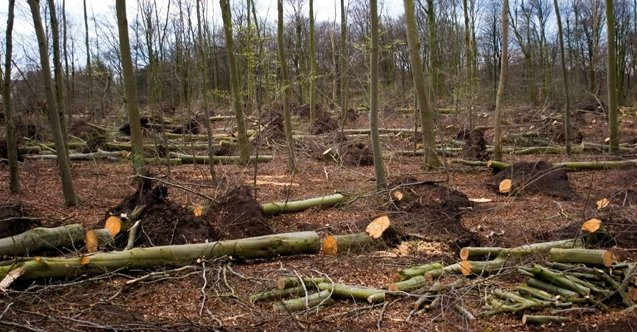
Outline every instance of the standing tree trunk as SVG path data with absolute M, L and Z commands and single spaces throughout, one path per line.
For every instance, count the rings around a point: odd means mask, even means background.
M 13 114 L 11 95 L 12 85 L 11 77 L 12 41 L 12 33 L 14 17 L 15 0 L 9 0 L 9 4 L 6 31 L 6 42 L 4 72 L 3 81 L 3 104 L 6 126 L 6 132 L 7 154 L 10 172 L 10 191 L 17 194 L 20 190 L 17 154 L 17 143 L 15 131 L 15 124 Z M 0 76 L 2 76 L 2 71 L 0 68 Z
M 310 67 L 310 90 L 309 94 L 310 120 L 310 124 L 314 123 L 316 116 L 316 87 L 317 65 L 316 53 L 315 44 L 315 32 L 314 11 L 313 0 L 309 0 L 309 27 Z
M 606 7 L 607 37 L 607 41 L 608 45 L 607 49 L 607 88 L 608 92 L 609 124 L 610 146 L 610 152 L 616 152 L 619 150 L 618 129 L 618 122 L 617 111 L 618 103 L 617 80 L 617 68 L 615 30 L 615 24 L 614 5 L 612 0 L 605 0 Z
M 422 65 L 419 53 L 420 47 L 416 22 L 414 4 L 414 0 L 404 0 L 406 28 L 414 85 L 416 90 L 417 102 L 420 112 L 420 117 L 423 134 L 424 168 L 435 168 L 440 166 L 441 162 L 436 153 L 436 147 L 434 131 L 434 112 L 427 97 L 428 91 L 426 84 Z
M 86 60 L 86 71 L 88 74 L 88 85 L 87 89 L 88 95 L 88 108 L 91 113 L 95 116 L 93 106 L 93 89 L 92 85 L 93 77 L 92 73 L 91 56 L 90 46 L 89 39 L 88 18 L 87 11 L 86 0 L 83 0 L 83 12 L 84 16 L 85 36 Z
M 288 148 L 288 171 L 292 173 L 296 170 L 295 161 L 295 155 L 292 131 L 291 116 L 289 107 L 289 81 L 283 34 L 283 29 L 284 25 L 283 20 L 283 0 L 278 0 L 277 3 L 278 18 L 277 31 L 277 40 L 280 66 L 281 76 L 281 85 L 283 92 L 283 106 L 285 122 L 285 131 Z
M 123 78 L 126 100 L 126 104 L 129 120 L 131 132 L 131 141 L 132 151 L 130 157 L 135 175 L 145 175 L 142 135 L 138 106 L 137 95 L 137 88 L 134 76 L 128 30 L 128 24 L 126 12 L 126 0 L 116 0 L 116 10 L 118 26 L 120 49 Z
M 78 201 L 73 184 L 67 150 L 65 145 L 60 121 L 57 101 L 54 94 L 49 60 L 47 40 L 43 26 L 40 13 L 40 6 L 38 0 L 28 0 L 33 19 L 36 34 L 38 42 L 44 87 L 47 103 L 47 111 L 54 141 L 57 157 L 58 166 L 61 178 L 63 192 L 66 205 L 71 206 L 77 205 Z
M 54 0 L 48 0 L 49 11 L 51 26 L 53 53 L 54 75 L 56 89 L 55 90 L 58 106 L 60 122 L 65 146 L 68 149 L 67 117 L 68 113 L 65 93 L 66 91 L 62 68 L 60 47 L 59 43 L 60 39 L 59 34 L 59 27 Z
M 340 54 L 339 59 L 339 65 L 340 101 L 341 115 L 343 118 L 343 124 L 347 113 L 348 94 L 347 89 L 347 80 L 346 78 L 348 58 L 347 45 L 347 14 L 345 8 L 345 0 L 341 0 L 340 3 L 341 14 L 340 17 L 340 27 L 341 29 L 339 50 Z
M 467 112 L 469 119 L 469 128 L 473 129 L 474 125 L 473 112 L 474 84 L 473 61 L 473 46 L 471 40 L 471 33 L 469 15 L 468 0 L 463 0 L 464 24 L 464 29 L 465 47 L 466 57 L 465 66 L 467 83 Z
M 570 156 L 571 150 L 571 146 L 570 139 L 571 135 L 570 126 L 570 104 L 569 89 L 567 72 L 565 56 L 563 35 L 563 31 L 558 1 L 554 0 L 554 7 L 557 21 L 559 42 L 560 54 L 564 92 L 565 103 L 564 104 L 564 134 L 566 154 Z
M 502 5 L 502 15 L 501 19 L 502 39 L 501 62 L 500 75 L 496 99 L 495 120 L 494 156 L 495 160 L 502 160 L 502 141 L 501 137 L 502 135 L 501 124 L 503 116 L 503 107 L 504 97 L 508 72 L 508 46 L 509 38 L 508 40 L 509 24 L 508 20 L 509 16 L 509 0 L 503 0 Z
M 378 190 L 386 187 L 385 178 L 385 174 L 380 143 L 378 125 L 379 92 L 378 67 L 379 48 L 378 43 L 379 38 L 378 33 L 379 28 L 377 6 L 377 0 L 370 0 L 371 43 L 370 62 L 370 124 L 371 132 L 370 134 L 372 143 L 374 166 L 377 186 Z
M 220 0 L 220 5 L 222 13 L 226 43 L 226 47 L 228 54 L 228 59 L 230 74 L 230 84 L 232 99 L 232 107 L 235 114 L 238 130 L 238 139 L 241 163 L 248 163 L 250 155 L 250 150 L 248 142 L 243 112 L 241 108 L 240 101 L 241 100 L 239 88 L 238 73 L 234 55 L 233 42 L 233 37 L 232 20 L 229 2 L 228 0 Z
M 206 52 L 204 48 L 204 40 L 202 30 L 201 14 L 200 11 L 201 1 L 197 0 L 196 9 L 198 30 L 197 31 L 201 66 L 202 76 L 202 82 L 201 89 L 203 101 L 204 114 L 206 119 L 205 123 L 206 133 L 207 131 L 208 154 L 209 160 L 214 160 L 213 141 L 213 136 L 209 119 L 210 117 L 208 106 L 207 90 L 208 86 L 207 77 L 207 61 Z M 214 162 L 209 162 L 209 170 L 213 183 L 216 179 Z
M 437 40 L 436 23 L 434 1 L 432 0 L 427 0 L 427 20 L 429 60 L 431 81 L 430 92 L 430 102 L 435 110 L 435 101 L 438 96 L 439 98 L 440 86 L 440 80 L 441 82 L 440 74 L 439 49 Z

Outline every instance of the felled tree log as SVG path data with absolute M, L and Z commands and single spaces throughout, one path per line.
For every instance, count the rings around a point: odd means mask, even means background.
M 86 161 L 102 159 L 114 158 L 123 159 L 127 158 L 127 153 L 120 151 L 105 151 L 99 150 L 98 152 L 86 153 L 70 153 L 68 156 L 69 160 L 80 161 Z M 57 160 L 57 155 L 51 154 L 43 154 L 41 155 L 27 155 L 26 158 L 34 160 Z
M 171 152 L 170 155 L 171 159 L 176 158 L 180 159 L 182 164 L 209 164 L 209 156 L 196 156 L 180 153 Z M 240 160 L 240 156 L 214 156 L 214 163 L 225 164 L 238 163 Z M 273 155 L 260 155 L 258 156 L 250 156 L 250 162 L 269 162 L 273 160 Z
M 291 287 L 299 286 L 312 287 L 316 288 L 317 285 L 321 283 L 331 283 L 330 279 L 322 277 L 303 277 L 299 279 L 298 277 L 282 277 L 277 279 L 276 285 L 278 289 L 283 289 Z
M 460 264 L 460 271 L 465 275 L 476 274 L 480 275 L 484 273 L 488 273 L 499 270 L 507 266 L 514 266 L 521 258 L 532 254 L 545 253 L 549 251 L 553 248 L 572 248 L 579 245 L 579 241 L 575 239 L 570 239 L 566 240 L 563 240 L 525 245 L 519 247 L 500 250 L 494 260 L 478 261 L 463 260 Z M 465 252 L 478 251 L 481 251 L 472 247 L 467 247 Z
M 318 285 L 318 289 L 322 291 L 328 290 L 331 293 L 333 298 L 361 300 L 366 301 L 371 304 L 385 301 L 385 291 L 378 289 L 334 283 L 322 283 Z
M 302 211 L 314 207 L 322 207 L 320 208 L 330 207 L 344 202 L 347 196 L 340 194 L 333 194 L 320 197 L 294 201 L 286 201 L 269 203 L 261 205 L 262 212 L 266 215 L 272 215 L 281 213 L 296 212 Z
M 527 281 L 527 285 L 531 287 L 537 288 L 551 294 L 558 295 L 566 299 L 574 299 L 579 297 L 579 294 L 575 292 L 558 286 L 535 278 L 531 278 Z
M 459 256 L 461 260 L 472 260 L 488 258 L 494 258 L 504 250 L 507 248 L 497 247 L 465 247 L 460 250 Z
M 47 278 L 70 277 L 82 274 L 95 274 L 124 269 L 135 268 L 146 268 L 156 266 L 181 266 L 194 263 L 197 259 L 210 259 L 226 256 L 241 260 L 246 259 L 269 258 L 280 256 L 307 254 L 317 254 L 320 247 L 320 240 L 317 232 L 296 232 L 270 235 L 243 239 L 211 242 L 207 243 L 139 248 L 128 250 L 65 258 L 47 258 L 43 257 L 4 265 L 0 265 L 0 279 L 13 269 L 21 267 L 25 267 L 25 273 L 22 277 L 27 279 L 43 277 Z
M 36 227 L 17 235 L 0 239 L 0 256 L 30 255 L 33 252 L 44 249 L 51 249 L 65 247 L 71 247 L 80 246 L 84 239 L 84 230 L 81 224 L 72 224 L 53 228 Z
M 552 323 L 561 324 L 561 323 L 569 321 L 569 318 L 565 317 L 557 316 L 551 316 L 529 315 L 523 315 L 522 319 L 522 323 L 525 324 L 548 324 Z
M 312 294 L 306 297 L 304 297 L 288 300 L 273 304 L 273 310 L 277 312 L 281 312 L 286 311 L 293 312 L 300 311 L 321 305 L 322 304 L 327 305 L 333 302 L 330 297 L 332 293 L 328 290 L 324 290 L 320 292 Z
M 365 232 L 343 235 L 330 235 L 323 239 L 321 252 L 325 255 L 336 255 L 340 253 L 359 253 L 378 249 L 384 246 L 388 246 L 402 238 L 402 234 L 391 226 L 391 222 L 388 216 L 382 216 L 375 219 L 367 225 Z
M 408 279 L 420 275 L 424 276 L 427 272 L 438 269 L 442 269 L 443 265 L 440 263 L 432 263 L 430 264 L 421 265 L 415 266 L 409 267 L 409 268 L 397 271 L 394 275 L 394 281 L 400 281 Z
M 583 296 L 589 296 L 591 289 L 580 284 L 570 279 L 565 275 L 561 273 L 555 272 L 534 263 L 533 267 L 527 270 L 532 273 L 537 277 L 541 278 L 554 284 L 567 289 L 575 292 Z
M 274 299 L 281 299 L 294 296 L 301 296 L 306 293 L 307 289 L 302 286 L 293 287 L 281 289 L 277 289 L 263 292 L 252 295 L 249 299 L 251 303 L 255 303 L 260 301 L 264 301 Z
M 637 159 L 633 159 L 629 160 L 609 161 L 593 161 L 571 162 L 562 162 L 553 164 L 552 166 L 563 167 L 568 171 L 591 170 L 618 168 L 624 168 L 637 167 Z M 477 161 L 472 161 L 457 159 L 453 159 L 451 163 L 473 166 L 483 167 L 485 166 L 494 170 L 494 172 L 498 172 L 511 165 L 504 162 L 492 160 L 487 162 Z
M 571 249 L 553 248 L 549 252 L 549 260 L 561 263 L 579 263 L 595 265 L 600 265 L 606 267 L 610 267 L 613 263 L 613 256 L 611 252 L 607 250 L 581 249 L 577 248 Z

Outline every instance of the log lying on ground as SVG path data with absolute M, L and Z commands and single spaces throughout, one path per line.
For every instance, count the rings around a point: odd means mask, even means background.
M 597 161 L 565 162 L 554 163 L 553 166 L 563 167 L 568 171 L 593 170 L 620 168 L 626 168 L 637 167 L 637 159 L 632 159 L 630 160 L 606 161 Z M 452 163 L 470 166 L 487 167 L 492 169 L 496 172 L 500 171 L 510 166 L 510 164 L 504 162 L 492 160 L 487 162 L 479 161 L 471 161 L 459 159 L 455 159 L 450 161 Z
M 478 247 L 466 247 L 461 250 L 461 255 L 469 257 L 473 256 L 472 252 L 476 252 L 475 257 L 479 257 L 479 254 L 487 253 L 489 255 L 498 253 L 494 260 L 483 261 L 476 261 L 464 260 L 460 263 L 461 271 L 464 275 L 488 273 L 499 270 L 507 266 L 512 266 L 516 264 L 520 258 L 533 254 L 545 253 L 549 252 L 552 248 L 572 248 L 580 245 L 580 241 L 576 239 L 570 239 L 555 241 L 531 244 L 513 248 L 489 248 L 485 250 Z
M 72 224 L 53 228 L 45 228 L 41 227 L 33 228 L 23 233 L 10 237 L 0 239 L 0 256 L 30 255 L 33 252 L 44 249 L 52 249 L 64 247 L 72 248 L 80 246 L 84 239 L 84 228 L 79 224 Z
M 548 324 L 552 323 L 559 324 L 569 321 L 569 318 L 565 317 L 557 316 L 551 316 L 531 315 L 523 315 L 522 319 L 522 323 L 525 324 Z
M 127 153 L 122 151 L 105 151 L 99 150 L 98 152 L 86 153 L 69 153 L 69 160 L 78 161 L 89 161 L 94 160 L 115 158 L 118 159 L 127 159 Z M 57 155 L 51 154 L 43 154 L 41 155 L 27 155 L 25 158 L 33 160 L 57 160 Z
M 552 248 L 549 252 L 549 260 L 554 262 L 567 263 L 579 263 L 595 265 L 600 265 L 606 267 L 610 267 L 613 263 L 613 256 L 611 252 L 607 250 L 581 249 L 577 248 L 572 249 Z
M 266 215 L 273 215 L 281 213 L 298 212 L 314 207 L 319 207 L 323 208 L 327 207 L 331 207 L 342 203 L 346 200 L 347 196 L 340 194 L 333 194 L 320 197 L 294 201 L 286 201 L 269 203 L 261 205 L 262 212 Z
M 306 294 L 307 290 L 304 286 L 298 286 L 289 288 L 270 290 L 271 291 L 266 291 L 252 295 L 249 299 L 251 303 L 255 303 L 261 301 L 265 301 L 275 299 L 281 299 L 294 296 L 301 296 Z
M 22 278 L 30 279 L 43 277 L 48 278 L 71 277 L 83 274 L 98 274 L 117 270 L 135 268 L 145 268 L 157 266 L 181 266 L 194 263 L 197 259 L 209 259 L 227 256 L 238 260 L 248 259 L 269 258 L 288 255 L 317 254 L 320 248 L 320 240 L 317 232 L 296 232 L 233 240 L 219 241 L 207 243 L 139 248 L 115 252 L 101 253 L 79 257 L 59 258 L 41 258 L 0 265 L 0 279 L 13 269 L 22 267 L 26 270 Z
M 317 285 L 321 283 L 331 283 L 330 279 L 322 277 L 301 277 L 303 278 L 295 277 L 282 277 L 277 279 L 276 283 L 277 289 L 283 289 L 291 287 L 300 286 L 311 287 L 316 288 Z
M 288 300 L 273 304 L 273 310 L 276 312 L 283 312 L 285 311 L 294 312 L 312 308 L 321 305 L 328 305 L 333 302 L 330 297 L 332 293 L 328 290 L 324 290 L 320 292 L 312 294 L 306 297 L 304 297 Z
M 415 266 L 409 267 L 409 268 L 397 271 L 394 275 L 394 281 L 400 281 L 412 278 L 413 277 L 421 275 L 424 276 L 427 272 L 438 269 L 442 269 L 443 265 L 440 263 L 433 263 L 429 264 Z
M 403 237 L 401 233 L 391 226 L 391 222 L 388 216 L 380 216 L 368 224 L 365 232 L 342 235 L 330 235 L 323 239 L 321 251 L 324 255 L 335 255 L 345 253 L 360 253 L 379 249 L 390 245 Z
M 199 156 L 191 155 L 180 153 L 171 152 L 169 155 L 171 159 L 180 159 L 182 164 L 208 164 L 210 160 L 208 156 Z M 214 156 L 214 162 L 220 164 L 225 164 L 240 163 L 240 156 Z M 273 160 L 273 155 L 260 155 L 258 156 L 250 156 L 250 162 L 269 162 Z
M 378 289 L 334 283 L 322 283 L 317 286 L 319 290 L 323 291 L 327 290 L 331 293 L 333 298 L 348 299 L 367 301 L 369 304 L 384 302 L 385 300 L 385 291 Z

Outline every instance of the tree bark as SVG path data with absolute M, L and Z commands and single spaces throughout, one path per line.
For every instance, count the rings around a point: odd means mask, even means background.
M 341 115 L 344 122 L 347 114 L 348 96 L 348 86 L 346 77 L 348 69 L 348 61 L 347 24 L 347 13 L 345 5 L 345 0 L 340 0 L 340 28 L 339 53 L 339 91 Z
M 325 290 L 318 293 L 311 294 L 307 296 L 299 298 L 283 301 L 279 303 L 275 303 L 273 306 L 273 310 L 276 312 L 285 312 L 283 311 L 293 312 L 300 311 L 311 308 L 316 307 L 322 304 L 330 304 L 333 302 L 330 298 L 331 294 L 329 290 Z
M 554 248 L 549 251 L 549 259 L 554 262 L 567 263 L 580 263 L 592 265 L 598 265 L 606 267 L 610 267 L 613 263 L 613 256 L 611 252 L 606 250 L 580 249 L 579 248 L 573 249 Z
M 309 42 L 310 64 L 310 94 L 309 98 L 310 116 L 310 124 L 313 124 L 316 119 L 316 89 L 317 67 L 317 63 L 315 43 L 315 26 L 314 9 L 313 0 L 309 0 Z
M 146 174 L 144 163 L 142 136 L 137 96 L 137 88 L 133 69 L 128 30 L 128 22 L 126 12 L 126 0 L 116 0 L 116 10 L 118 27 L 122 72 L 126 101 L 126 106 L 130 125 L 132 152 L 130 157 L 135 175 L 142 175 Z
M 566 322 L 570 320 L 568 317 L 554 316 L 529 315 L 523 315 L 522 320 L 522 324 L 541 324 L 539 325 L 555 323 L 559 325 L 560 324 Z
M 220 4 L 224 28 L 226 47 L 227 51 L 230 75 L 230 85 L 232 97 L 232 107 L 235 114 L 238 130 L 238 139 L 241 159 L 243 164 L 249 162 L 250 149 L 247 137 L 246 128 L 243 111 L 240 104 L 241 101 L 239 83 L 238 72 L 234 55 L 232 19 L 231 14 L 230 5 L 228 0 L 220 0 Z
M 424 164 L 425 168 L 436 168 L 440 166 L 441 162 L 436 152 L 434 129 L 434 111 L 431 106 L 427 93 L 428 90 L 426 84 L 421 61 L 419 53 L 420 47 L 413 0 L 404 0 L 406 26 L 412 72 L 417 97 L 417 101 L 420 111 L 420 116 L 423 133 Z
M 69 114 L 67 109 L 66 94 L 66 88 L 64 82 L 64 77 L 62 68 L 60 47 L 59 43 L 60 39 L 59 26 L 56 11 L 55 0 L 48 0 L 49 13 L 50 17 L 52 38 L 53 60 L 54 69 L 55 91 L 57 102 L 61 128 L 65 146 L 68 151 L 68 142 L 69 140 L 67 130 L 68 116 Z
M 377 6 L 377 0 L 370 0 L 371 41 L 370 60 L 370 120 L 371 140 L 377 189 L 382 189 L 386 187 L 385 174 L 379 135 L 378 124 L 379 93 L 378 70 L 378 54 L 379 50 L 378 41 L 379 28 Z
M 72 277 L 84 274 L 94 274 L 105 273 L 117 270 L 136 268 L 147 268 L 157 266 L 180 266 L 192 264 L 199 259 L 210 259 L 227 256 L 240 260 L 267 258 L 290 255 L 317 254 L 320 247 L 320 240 L 317 232 L 299 232 L 278 234 L 235 240 L 218 241 L 207 243 L 141 248 L 75 257 L 63 258 L 40 258 L 0 265 L 0 278 L 4 277 L 11 270 L 22 267 L 26 270 L 23 279 Z
M 333 298 L 340 298 L 346 300 L 361 300 L 366 301 L 371 304 L 385 301 L 385 291 L 378 289 L 364 287 L 333 283 L 321 283 L 317 286 L 319 290 L 323 291 L 328 290 Z
M 617 110 L 618 106 L 617 75 L 617 64 L 616 51 L 615 28 L 616 30 L 615 22 L 614 7 L 613 0 L 605 0 L 607 30 L 607 76 L 608 110 L 609 117 L 608 118 L 609 123 L 610 149 L 612 153 L 616 153 L 619 145 L 618 128 L 618 121 Z
M 47 40 L 42 23 L 40 12 L 39 0 L 28 0 L 32 15 L 38 41 L 38 45 L 46 98 L 47 102 L 47 111 L 57 153 L 57 160 L 62 184 L 62 188 L 66 205 L 71 206 L 77 205 L 78 201 L 73 184 L 67 150 L 65 144 L 59 116 L 59 107 L 53 91 L 53 86 L 48 51 Z
M 347 196 L 340 194 L 333 194 L 324 196 L 294 201 L 287 201 L 268 203 L 261 206 L 263 213 L 267 215 L 271 215 L 283 213 L 298 212 L 314 207 L 319 207 L 324 208 L 333 206 L 344 202 L 347 198 Z
M 15 132 L 15 124 L 12 101 L 12 83 L 11 74 L 12 68 L 11 64 L 12 58 L 12 36 L 14 17 L 15 0 L 9 0 L 8 5 L 8 11 L 5 43 L 6 41 L 5 52 L 4 74 L 0 67 L 0 74 L 3 78 L 3 87 L 2 91 L 3 101 L 3 107 L 5 116 L 6 128 L 7 156 L 9 165 L 10 185 L 10 189 L 12 193 L 18 193 L 20 189 L 19 173 L 17 156 L 18 156 L 16 133 Z
M 87 88 L 88 96 L 88 107 L 89 111 L 95 115 L 101 116 L 101 113 L 97 114 L 93 106 L 93 72 L 91 62 L 91 53 L 89 39 L 89 33 L 88 18 L 87 11 L 86 0 L 83 0 L 84 28 L 85 26 L 85 40 L 86 62 L 86 69 L 85 69 L 88 74 L 88 84 Z
M 509 15 L 509 0 L 502 0 L 502 7 L 501 23 L 502 35 L 502 47 L 501 60 L 500 75 L 496 99 L 495 118 L 494 157 L 497 161 L 502 159 L 502 128 L 501 124 L 504 114 L 503 106 L 508 75 L 508 46 L 509 38 L 508 40 L 509 22 L 508 23 Z
M 210 113 L 208 107 L 208 99 L 207 92 L 208 88 L 207 77 L 207 59 L 204 47 L 204 40 L 202 30 L 202 25 L 200 9 L 201 4 L 201 0 L 197 0 L 196 8 L 198 29 L 197 29 L 199 45 L 199 51 L 202 73 L 202 86 L 201 90 L 203 102 L 204 114 L 206 119 L 210 119 Z M 210 121 L 205 121 L 205 127 L 207 135 L 207 151 L 209 160 L 214 160 L 213 137 Z M 216 181 L 216 177 L 214 163 L 208 163 L 211 179 L 214 183 Z
M 569 156 L 571 152 L 571 147 L 570 108 L 570 100 L 568 79 L 565 55 L 563 35 L 563 31 L 560 12 L 558 1 L 554 0 L 554 7 L 558 29 L 558 33 L 561 65 L 563 84 L 565 102 L 564 100 L 564 111 L 563 115 L 564 125 L 564 137 L 566 153 Z
M 288 73 L 284 40 L 283 4 L 283 0 L 277 0 L 277 10 L 278 14 L 277 27 L 277 36 L 278 54 L 280 66 L 281 80 L 281 84 L 283 99 L 284 122 L 286 139 L 288 150 L 288 172 L 293 173 L 296 171 L 296 162 L 294 144 L 294 140 L 292 136 L 292 128 L 290 107 L 289 103 L 290 101 L 290 85 Z

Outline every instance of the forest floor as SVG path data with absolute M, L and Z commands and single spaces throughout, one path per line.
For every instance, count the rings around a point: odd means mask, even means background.
M 451 309 L 453 303 L 463 303 L 471 312 L 480 313 L 480 299 L 486 290 L 518 283 L 523 279 L 512 272 L 487 279 L 462 295 L 444 299 L 440 309 L 407 319 L 415 298 L 409 296 L 390 298 L 387 305 L 340 301 L 317 312 L 312 310 L 299 314 L 273 313 L 271 302 L 252 304 L 247 300 L 251 294 L 273 288 L 276 278 L 283 276 L 328 276 L 337 282 L 383 288 L 392 282 L 393 272 L 411 265 L 442 261 L 446 264 L 457 262 L 460 246 L 468 244 L 458 240 L 457 227 L 451 220 L 429 220 L 426 214 L 419 218 L 410 214 L 409 231 L 421 235 L 423 239 L 369 253 L 333 256 L 313 255 L 244 262 L 225 260 L 208 261 L 184 270 L 131 283 L 126 282 L 146 275 L 150 272 L 138 270 L 61 281 L 45 280 L 20 284 L 0 298 L 0 319 L 18 330 L 214 330 L 377 330 L 388 331 L 423 330 L 467 330 L 498 331 L 535 329 L 521 324 L 519 315 L 507 314 L 468 322 Z M 462 228 L 474 234 L 474 245 L 510 247 L 577 235 L 562 233 L 569 225 L 582 222 L 595 215 L 595 201 L 606 197 L 631 209 L 637 209 L 637 168 L 628 169 L 569 172 L 568 179 L 576 197 L 566 200 L 541 194 L 512 197 L 500 195 L 489 184 L 492 173 L 486 168 L 451 165 L 442 172 L 423 172 L 419 156 L 392 156 L 384 159 L 390 183 L 405 181 L 437 181 L 472 198 L 488 198 L 491 202 L 471 204 L 463 209 L 459 218 Z M 408 215 L 392 206 L 389 192 L 376 192 L 373 166 L 340 166 L 333 162 L 321 161 L 309 154 L 299 153 L 297 171 L 294 175 L 287 174 L 285 149 L 281 146 L 261 152 L 274 154 L 273 162 L 258 164 L 256 199 L 259 203 L 314 197 L 339 192 L 360 198 L 341 207 L 322 209 L 315 208 L 301 212 L 268 217 L 267 221 L 273 233 L 314 230 L 322 235 L 354 233 L 376 217 L 386 214 L 399 221 Z M 33 216 L 43 217 L 45 227 L 79 222 L 86 227 L 98 227 L 107 212 L 136 190 L 130 182 L 131 169 L 129 163 L 101 161 L 73 163 L 74 184 L 82 202 L 78 207 L 65 208 L 55 162 L 27 160 L 21 167 L 22 194 L 12 195 L 8 192 L 8 172 L 6 166 L 0 167 L 0 202 L 21 202 Z M 169 189 L 169 200 L 183 206 L 202 203 L 203 199 L 193 191 L 221 200 L 238 184 L 252 188 L 255 178 L 255 166 L 222 165 L 216 168 L 222 184 L 210 184 L 207 165 L 181 165 L 170 167 Z M 637 329 L 637 313 L 611 313 L 583 314 L 564 326 L 547 327 L 558 330 L 589 331 L 627 331 Z M 602 115 L 586 113 L 578 126 L 586 142 L 604 143 L 606 126 Z M 608 155 L 587 153 L 572 155 L 506 155 L 505 161 L 529 161 L 600 160 L 617 158 Z M 634 144 L 637 115 L 629 113 L 622 118 L 622 143 Z M 411 148 L 410 138 L 395 136 L 381 138 L 386 152 Z M 385 116 L 382 127 L 410 127 L 410 115 L 394 113 Z M 612 250 L 618 260 L 637 261 L 637 247 L 617 247 Z M 441 122 L 446 137 L 452 137 L 459 128 L 444 123 L 455 123 L 455 116 L 446 116 Z M 531 130 L 513 123 L 522 110 L 511 110 L 508 132 Z M 366 128 L 366 116 L 348 124 L 347 128 Z M 167 166 L 151 166 L 152 175 L 167 174 Z M 483 125 L 491 121 L 491 113 L 484 112 Z M 492 133 L 487 129 L 487 142 Z

